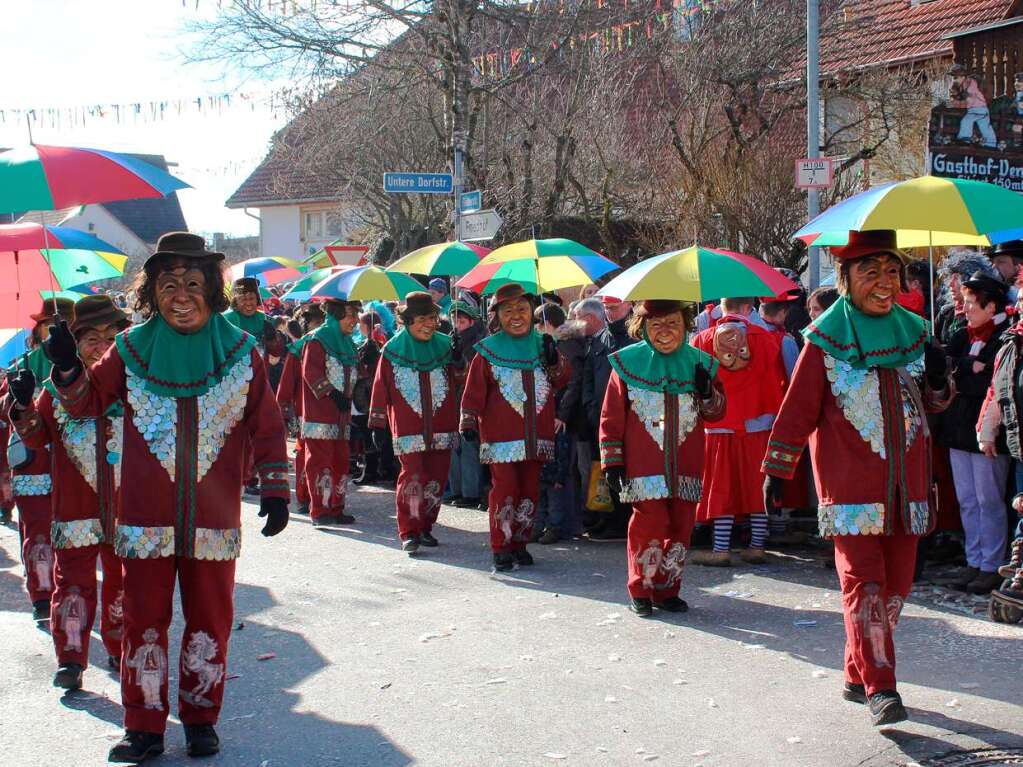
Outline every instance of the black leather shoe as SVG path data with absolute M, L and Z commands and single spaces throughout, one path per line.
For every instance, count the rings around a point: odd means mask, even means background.
M 842 692 L 842 698 L 847 701 L 865 705 L 868 702 L 864 685 L 845 682 Z
M 531 554 L 527 550 L 524 549 L 513 552 L 514 561 L 521 566 L 530 566 L 534 564 L 534 560 Z
M 84 669 L 82 665 L 75 663 L 69 663 L 60 665 L 53 679 L 53 686 L 69 690 L 76 690 L 82 688 L 82 678 Z
M 653 606 L 664 611 L 675 613 L 683 613 L 688 611 L 688 605 L 686 601 L 676 596 L 667 598 L 662 601 L 657 601 L 653 602 Z
M 650 617 L 653 613 L 653 605 L 651 600 L 647 598 L 637 597 L 632 597 L 630 602 L 629 609 L 639 617 Z
M 590 532 L 587 537 L 592 541 L 610 542 L 623 541 L 627 539 L 627 532 L 621 531 L 606 527 L 603 528 Z
M 356 520 L 354 516 L 342 512 L 337 515 L 336 519 L 339 524 L 353 524 Z
M 969 583 L 966 587 L 966 592 L 977 595 L 987 595 L 993 590 L 998 588 L 1003 583 L 1003 578 L 996 572 L 989 572 L 981 571 L 978 576 Z
M 184 725 L 185 736 L 188 756 L 193 757 L 209 756 L 219 752 L 219 739 L 212 725 Z
M 878 726 L 888 725 L 908 720 L 908 715 L 898 693 L 891 690 L 884 690 L 873 694 L 869 698 L 868 703 L 873 725 Z
M 339 521 L 337 517 L 332 515 L 323 515 L 323 516 L 312 518 L 312 526 L 315 528 L 323 528 L 335 526 L 339 524 Z
M 161 755 L 164 750 L 164 740 L 162 734 L 131 730 L 127 730 L 121 740 L 112 747 L 108 755 L 108 761 L 118 763 L 140 764 L 150 757 Z
M 416 535 L 412 535 L 401 541 L 401 550 L 411 555 L 417 552 L 421 543 L 420 537 Z
M 50 607 L 51 603 L 49 599 L 43 599 L 41 600 L 37 600 L 32 603 L 33 607 L 33 619 L 38 622 L 47 622 L 50 618 Z
M 980 569 L 968 566 L 962 570 L 960 574 L 952 581 L 948 583 L 948 587 L 960 591 L 965 591 L 969 583 L 973 581 L 980 573 Z
M 511 553 L 494 553 L 493 558 L 494 566 L 494 570 L 498 572 L 506 572 L 511 571 L 514 567 L 515 559 Z
M 431 534 L 433 533 L 427 531 L 420 534 L 419 537 L 420 541 L 420 545 L 428 547 L 434 547 L 438 546 L 438 542 L 436 538 Z

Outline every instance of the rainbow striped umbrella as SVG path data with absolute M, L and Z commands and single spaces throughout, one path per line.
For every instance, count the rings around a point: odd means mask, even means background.
M 268 286 L 275 285 L 281 282 L 299 279 L 308 268 L 298 261 L 282 257 L 262 257 L 248 259 L 234 264 L 229 268 L 232 281 L 245 277 L 255 277 L 261 285 Z
M 517 283 L 529 292 L 538 293 L 589 284 L 620 267 L 609 259 L 573 240 L 557 238 L 553 239 L 531 240 L 509 244 L 496 249 L 486 256 L 455 285 L 483 294 L 492 294 L 504 284 Z
M 612 279 L 597 295 L 612 297 L 624 301 L 657 300 L 678 300 L 690 302 L 706 302 L 728 297 L 753 297 L 776 296 L 799 288 L 796 284 L 763 262 L 746 255 L 724 250 L 694 246 L 685 249 L 668 252 L 643 260 Z
M 884 184 L 848 198 L 826 210 L 795 233 L 792 237 L 814 246 L 847 245 L 849 231 L 896 230 L 899 247 L 960 246 L 982 246 L 1019 238 L 1023 232 L 1023 196 L 994 184 L 978 181 L 925 176 L 905 181 Z
M 65 289 L 98 281 L 123 276 L 127 256 L 115 247 L 91 234 L 67 227 L 47 226 L 35 223 L 0 224 L 0 275 L 8 289 L 15 288 L 14 292 L 28 293 L 55 287 Z
M 310 299 L 310 292 L 313 287 L 330 275 L 351 269 L 356 267 L 347 265 L 320 268 L 308 272 L 295 282 L 290 289 L 281 296 L 281 300 L 306 301 Z
M 400 301 L 410 292 L 424 290 L 422 285 L 407 275 L 395 272 L 387 272 L 374 265 L 349 268 L 330 274 L 310 288 L 310 298 L 335 299 L 357 301 L 379 300 L 384 301 Z
M 157 167 L 128 155 L 96 149 L 33 145 L 0 152 L 0 213 L 30 210 L 57 210 L 78 205 L 131 199 L 164 197 L 189 185 Z
M 430 276 L 443 276 L 464 275 L 477 265 L 481 259 L 490 254 L 491 250 L 474 244 L 455 241 L 429 245 L 411 252 L 387 267 L 387 271 Z

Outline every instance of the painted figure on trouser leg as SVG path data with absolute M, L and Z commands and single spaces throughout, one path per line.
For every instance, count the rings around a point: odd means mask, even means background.
M 407 295 L 400 313 L 404 327 L 383 346 L 373 382 L 368 421 L 376 446 L 382 451 L 389 439 L 401 466 L 396 489 L 396 516 L 402 549 L 412 556 L 423 546 L 432 547 L 438 545 L 432 530 L 440 510 L 443 487 L 449 472 L 452 448 L 457 441 L 458 403 L 455 394 L 460 388 L 461 368 L 461 350 L 456 340 L 437 331 L 441 310 L 428 292 L 412 292 Z
M 555 401 L 554 392 L 566 385 L 570 376 L 569 366 L 558 352 L 553 337 L 536 333 L 533 327 L 534 298 L 515 283 L 500 287 L 493 298 L 491 326 L 494 333 L 475 344 L 477 355 L 470 363 L 461 404 L 461 435 L 471 441 L 480 440 L 480 461 L 491 466 L 492 487 L 488 501 L 492 547 L 495 570 L 507 571 L 518 565 L 532 565 L 533 560 L 526 547 L 530 539 L 539 491 L 540 470 L 543 463 L 554 458 Z
M 925 414 L 947 408 L 950 397 L 947 360 L 939 348 L 928 343 L 924 320 L 896 305 L 896 296 L 905 288 L 904 255 L 897 249 L 894 231 L 851 232 L 848 246 L 831 248 L 839 264 L 838 286 L 842 297 L 804 330 L 805 343 L 772 432 L 764 462 L 766 505 L 776 502 L 783 481 L 793 475 L 803 449 L 809 441 L 819 500 L 819 533 L 834 540 L 836 566 L 841 586 L 846 635 L 844 699 L 869 704 L 873 724 L 881 726 L 908 718 L 896 687 L 894 629 L 904 601 L 912 586 L 918 538 L 934 528 L 934 514 L 929 504 L 931 439 Z
M 168 631 L 173 619 L 175 585 L 179 586 L 185 627 L 180 666 L 178 714 L 184 727 L 189 756 L 217 753 L 220 742 L 215 730 L 224 694 L 224 674 L 210 674 L 210 668 L 226 667 L 233 612 L 235 561 L 241 550 L 241 501 L 246 449 L 250 448 L 260 483 L 260 515 L 267 518 L 262 534 L 274 536 L 286 527 L 288 495 L 285 429 L 254 338 L 232 325 L 219 313 L 225 306 L 221 254 L 207 251 L 203 238 L 187 233 L 171 233 L 161 237 L 156 253 L 147 260 L 137 290 L 139 311 L 147 320 L 120 334 L 101 360 L 86 370 L 78 357 L 74 338 L 64 324 L 53 330 L 45 348 L 54 365 L 52 377 L 64 409 L 74 418 L 97 417 L 118 401 L 124 404 L 122 483 L 114 544 L 124 570 L 122 689 L 126 733 L 110 752 L 110 761 L 136 763 L 161 753 L 168 714 Z M 211 639 L 197 655 L 191 642 L 201 633 Z
M 713 357 L 684 343 L 693 321 L 694 310 L 678 301 L 652 300 L 638 304 L 630 320 L 629 333 L 640 341 L 610 354 L 612 371 L 602 406 L 599 430 L 600 462 L 610 488 L 634 508 L 627 535 L 629 607 L 640 617 L 651 616 L 654 607 L 672 612 L 684 612 L 689 606 L 678 596 L 696 512 L 703 486 L 704 422 L 719 419 L 725 408 L 725 397 L 716 379 L 718 364 Z

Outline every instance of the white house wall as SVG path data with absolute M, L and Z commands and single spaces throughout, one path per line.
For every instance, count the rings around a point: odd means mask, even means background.
M 116 247 L 128 256 L 131 262 L 146 258 L 151 252 L 150 247 L 104 208 L 98 205 L 87 205 L 77 214 L 63 221 L 61 225 L 92 234 Z
M 260 230 L 261 256 L 266 257 L 284 257 L 294 259 L 303 259 L 306 255 L 301 237 L 300 205 L 290 205 L 259 208 L 259 213 L 261 221 Z

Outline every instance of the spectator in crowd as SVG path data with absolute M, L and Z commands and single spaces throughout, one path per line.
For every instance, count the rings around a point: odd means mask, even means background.
M 835 288 L 827 287 L 820 287 L 813 291 L 809 296 L 807 300 L 807 312 L 811 321 L 815 320 L 829 308 L 838 298 L 839 294 Z
M 905 308 L 915 311 L 926 319 L 930 319 L 931 304 L 934 298 L 931 279 L 931 265 L 928 259 L 917 259 L 907 263 L 906 274 L 908 293 L 921 296 L 922 300 L 922 305 L 918 311 L 905 303 L 899 302 Z
M 984 428 L 983 419 L 979 436 L 976 428 L 991 382 L 1002 335 L 1010 324 L 1004 312 L 1008 290 L 1004 283 L 983 273 L 979 273 L 962 283 L 963 305 L 967 324 L 954 335 L 946 350 L 951 363 L 957 395 L 941 417 L 939 433 L 940 442 L 949 448 L 952 471 L 964 531 L 967 567 L 951 586 L 977 594 L 985 594 L 1000 585 L 1002 579 L 997 571 L 1003 561 L 1007 540 L 1007 516 L 1005 498 L 1010 459 L 1004 431 L 997 428 Z
M 437 277 L 429 280 L 429 291 L 434 301 L 440 308 L 442 314 L 447 315 L 452 300 L 449 294 L 447 282 L 443 278 Z
M 596 285 L 591 283 L 583 286 L 580 289 L 577 297 L 577 301 L 581 301 L 590 298 L 596 294 L 599 289 Z
M 608 323 L 608 329 L 612 337 L 616 351 L 632 344 L 636 341 L 629 335 L 628 326 L 633 307 L 630 301 L 622 301 L 609 297 L 605 297 L 602 299 Z
M 945 290 L 939 297 L 934 330 L 935 336 L 943 346 L 947 346 L 955 333 L 966 324 L 963 308 L 963 298 L 961 289 L 963 281 L 980 271 L 997 278 L 999 273 L 995 271 L 992 262 L 978 255 L 971 250 L 952 250 L 942 263 L 939 273 Z
M 1009 300 L 1014 303 L 1019 295 L 1019 289 L 1017 285 L 1017 279 L 1020 273 L 1020 269 L 1023 264 L 1023 240 L 1012 240 L 994 246 L 988 249 L 988 256 L 993 267 L 1002 281 L 1009 286 Z
M 754 298 L 747 298 L 747 303 L 737 310 L 730 312 L 724 306 L 725 298 L 716 306 L 709 306 L 697 316 L 695 327 L 697 334 L 715 326 L 720 322 L 725 314 L 735 314 L 744 318 L 749 322 L 766 330 L 767 324 L 756 310 L 755 306 L 756 302 Z
M 786 329 L 788 315 L 795 302 L 792 297 L 787 295 L 762 299 L 759 311 L 761 318 L 767 326 L 770 333 L 776 336 L 781 345 L 782 359 L 787 377 L 791 377 L 799 352 L 799 347 L 794 338 Z
M 448 479 L 448 493 L 444 502 L 460 508 L 481 508 L 484 477 L 479 457 L 480 445 L 478 439 L 471 439 L 462 434 L 453 450 Z M 452 325 L 452 335 L 457 338 L 461 353 L 460 360 L 466 368 L 476 355 L 475 345 L 486 335 L 477 307 L 465 300 L 452 301 L 449 310 L 449 315 Z M 455 384 L 458 388 L 454 393 L 460 403 L 464 390 L 461 378 L 455 378 Z

